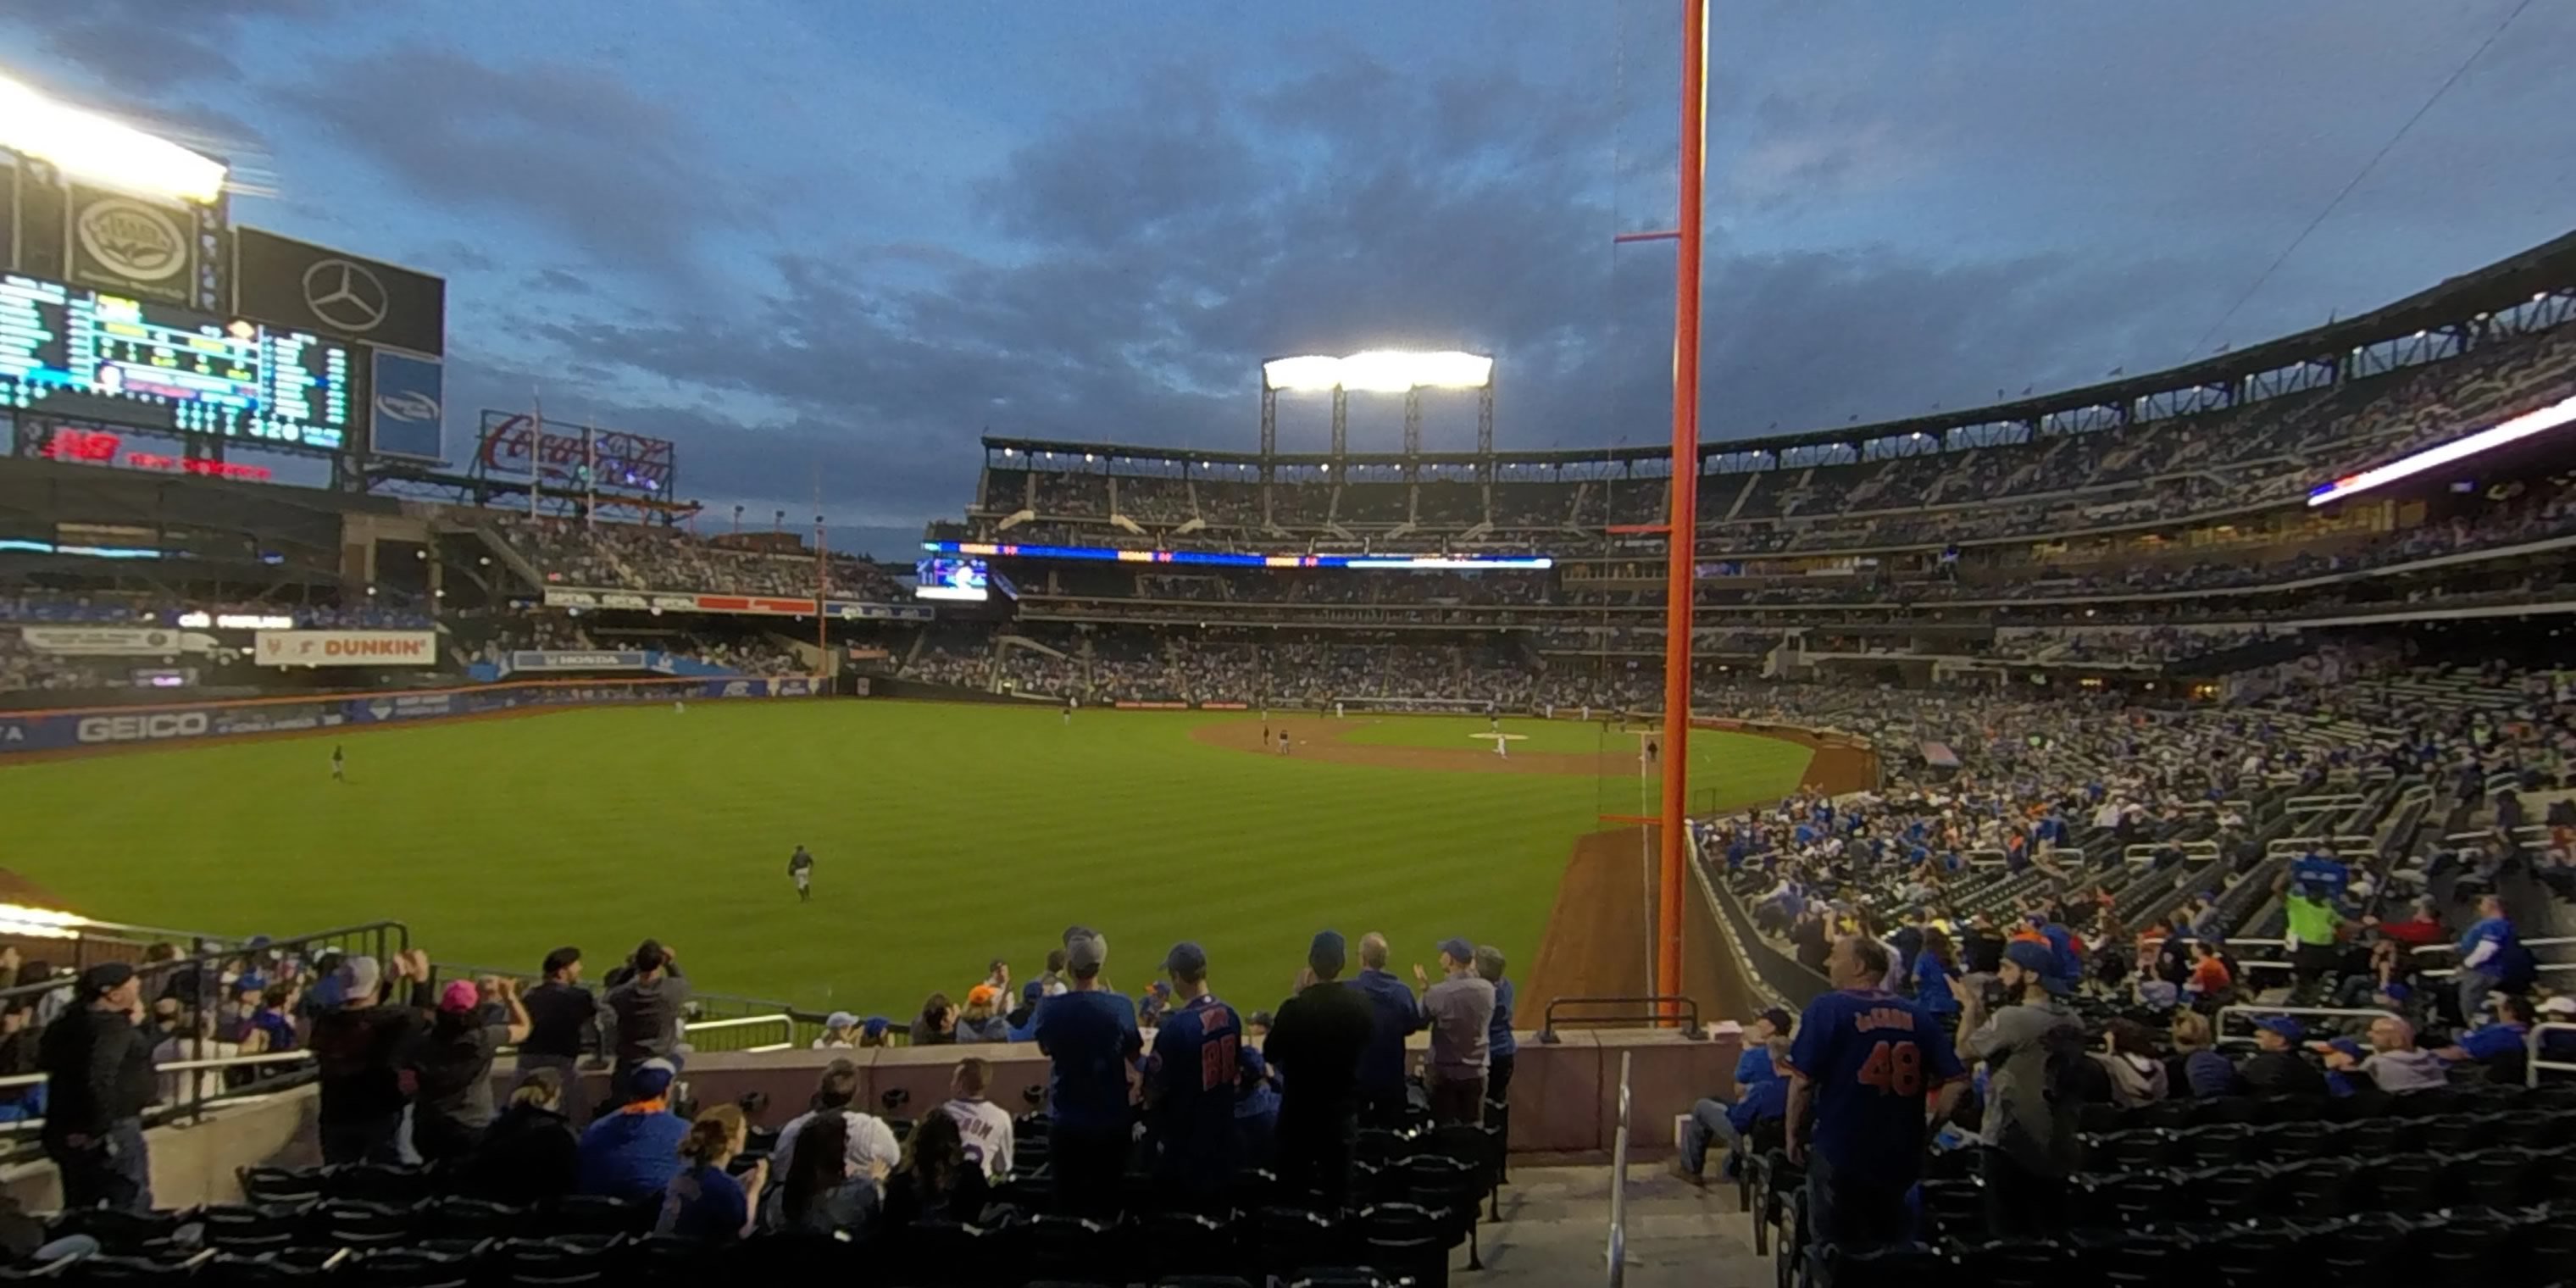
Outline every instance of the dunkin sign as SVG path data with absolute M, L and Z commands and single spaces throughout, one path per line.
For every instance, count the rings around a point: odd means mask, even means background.
M 373 667 L 436 666 L 438 660 L 437 635 L 432 631 L 293 630 L 258 632 L 254 651 L 258 665 L 285 667 Z

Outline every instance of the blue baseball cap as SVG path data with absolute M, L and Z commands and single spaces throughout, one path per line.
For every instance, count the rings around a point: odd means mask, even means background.
M 1337 975 L 1346 965 L 1346 941 L 1338 931 L 1324 930 L 1315 936 L 1310 946 L 1308 964 L 1318 975 L 1331 976 Z
M 656 1058 L 643 1062 L 629 1076 L 629 1088 L 634 1094 L 647 1098 L 659 1097 L 667 1091 L 676 1077 L 677 1069 L 669 1060 Z
M 1440 942 L 1437 951 L 1455 961 L 1461 963 L 1472 963 L 1474 956 L 1474 946 L 1463 937 L 1453 937 Z
M 2056 955 L 2048 945 L 2024 940 L 2008 944 L 2003 955 L 2004 959 L 2026 971 L 2044 976 L 2051 974 L 2056 967 Z
M 2272 1033 L 2294 1043 L 2303 1040 L 2305 1031 L 2302 1023 L 2295 1017 L 2283 1015 L 2265 1017 L 2254 1021 L 2254 1028 Z
M 891 1027 L 891 1023 L 887 1018 L 880 1016 L 871 1016 L 864 1021 L 861 1027 L 863 1035 L 872 1038 L 882 1037 Z
M 2367 1059 L 2367 1052 L 2362 1043 L 2352 1037 L 2338 1037 L 2324 1044 L 2330 1049 L 2355 1060 Z
M 1207 956 L 1203 948 L 1195 942 L 1184 941 L 1174 945 L 1169 951 L 1163 964 L 1165 970 L 1182 977 L 1192 979 L 1204 978 L 1208 968 Z

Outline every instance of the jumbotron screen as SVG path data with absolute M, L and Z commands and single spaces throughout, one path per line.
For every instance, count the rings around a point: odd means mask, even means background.
M 145 428 L 336 451 L 345 446 L 356 407 L 351 346 L 310 335 L 15 274 L 0 276 L 0 406 Z
M 922 599 L 973 602 L 984 602 L 988 597 L 989 569 L 983 560 L 948 556 L 934 556 L 918 560 L 916 565 L 917 581 L 915 596 Z

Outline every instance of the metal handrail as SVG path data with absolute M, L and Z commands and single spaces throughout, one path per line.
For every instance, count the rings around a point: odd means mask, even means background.
M 406 923 L 389 920 L 340 927 L 272 941 L 258 951 L 288 951 L 319 943 L 330 945 L 371 935 L 378 936 L 376 955 L 383 956 L 384 942 L 389 937 L 397 952 L 410 947 L 410 933 Z M 221 964 L 251 951 L 237 942 L 210 952 L 202 951 L 160 962 L 130 962 L 139 977 L 147 979 L 192 966 L 220 969 Z M 0 988 L 0 1008 L 20 1000 L 38 999 L 50 992 L 73 988 L 76 980 L 67 973 L 39 983 Z M 112 930 L 123 929 L 111 923 L 85 923 Z M 75 936 L 84 927 L 72 927 Z
M 312 1051 L 296 1050 L 249 1055 L 156 1063 L 151 1067 L 154 1074 L 256 1066 L 266 1064 L 308 1061 L 316 1058 Z M 42 1073 L 0 1077 L 0 1089 L 37 1085 L 48 1082 L 50 1075 Z
M 151 1067 L 156 1079 L 165 1074 L 178 1074 L 280 1063 L 303 1063 L 317 1058 L 309 1049 L 158 1063 Z M 193 1096 L 147 1108 L 203 1113 L 207 1106 L 266 1094 L 284 1087 L 263 1087 L 255 1081 L 249 1088 L 229 1089 L 217 1096 Z M 0 1136 L 19 1138 L 42 1130 L 45 1120 L 40 1116 L 0 1122 Z M 40 1073 L 0 1078 L 0 1089 L 44 1084 L 50 1075 Z M 183 1078 L 180 1086 L 193 1090 L 199 1085 L 196 1078 Z
M 711 1031 L 740 1029 L 775 1024 L 779 1029 L 779 1040 L 774 1043 L 747 1046 L 732 1049 L 753 1052 L 763 1052 L 792 1049 L 795 1027 L 795 1018 L 784 1012 L 772 1014 L 736 1017 L 703 1021 L 682 1021 L 681 1038 L 686 1043 L 693 1034 Z M 703 1049 L 691 1042 L 691 1049 Z
M 1617 1106 L 1617 1123 L 1613 1146 L 1609 1228 L 1606 1252 L 1609 1288 L 1623 1288 L 1625 1249 L 1624 1216 L 1632 1105 L 1630 1077 L 1634 1052 L 1622 1051 Z
M 2576 935 L 2520 940 L 2521 946 L 2528 948 L 2557 947 L 2576 944 Z M 2458 952 L 2456 943 L 2424 945 L 2411 948 L 2411 953 L 2419 955 Z
M 2219 1009 L 2214 1017 L 2213 1028 L 2216 1041 L 2241 1043 L 2252 1040 L 2246 1036 L 2225 1034 L 2224 1029 L 2230 1015 L 2253 1016 L 2306 1016 L 2340 1018 L 2385 1018 L 2403 1020 L 2402 1016 L 2393 1011 L 2379 1008 L 2350 1008 L 2231 1005 Z
M 2457 967 L 2442 968 L 2425 970 L 2417 972 L 2420 978 L 2431 980 L 2452 979 L 2460 973 Z M 2576 972 L 2576 963 L 2538 963 L 2533 968 L 2536 973 L 2561 973 Z
M 1696 1000 L 1685 995 L 1666 994 L 1660 995 L 1553 998 L 1545 1008 L 1538 1040 L 1544 1044 L 1555 1044 L 1558 1012 L 1561 1007 L 1607 1006 L 1641 1008 L 1600 1015 L 1568 1016 L 1569 1022 L 1588 1025 L 1653 1024 L 1670 1023 L 1678 1013 L 1684 1024 L 1684 1036 L 1697 1040 L 1705 1037 Z

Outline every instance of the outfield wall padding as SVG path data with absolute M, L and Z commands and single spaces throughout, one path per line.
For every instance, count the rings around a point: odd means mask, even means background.
M 1711 948 L 1721 949 L 1736 975 L 1752 986 L 1760 1002 L 1799 1010 L 1832 988 L 1828 980 L 1779 950 L 1757 932 L 1740 900 L 1713 877 L 1706 864 L 1694 864 L 1693 883 L 1704 914 L 1703 923 L 1712 935 Z
M 117 707 L 0 713 L 0 759 L 58 754 L 94 753 L 224 739 L 287 735 L 577 708 L 695 700 L 813 697 L 821 693 L 822 683 L 810 677 L 519 681 L 464 688 Z

